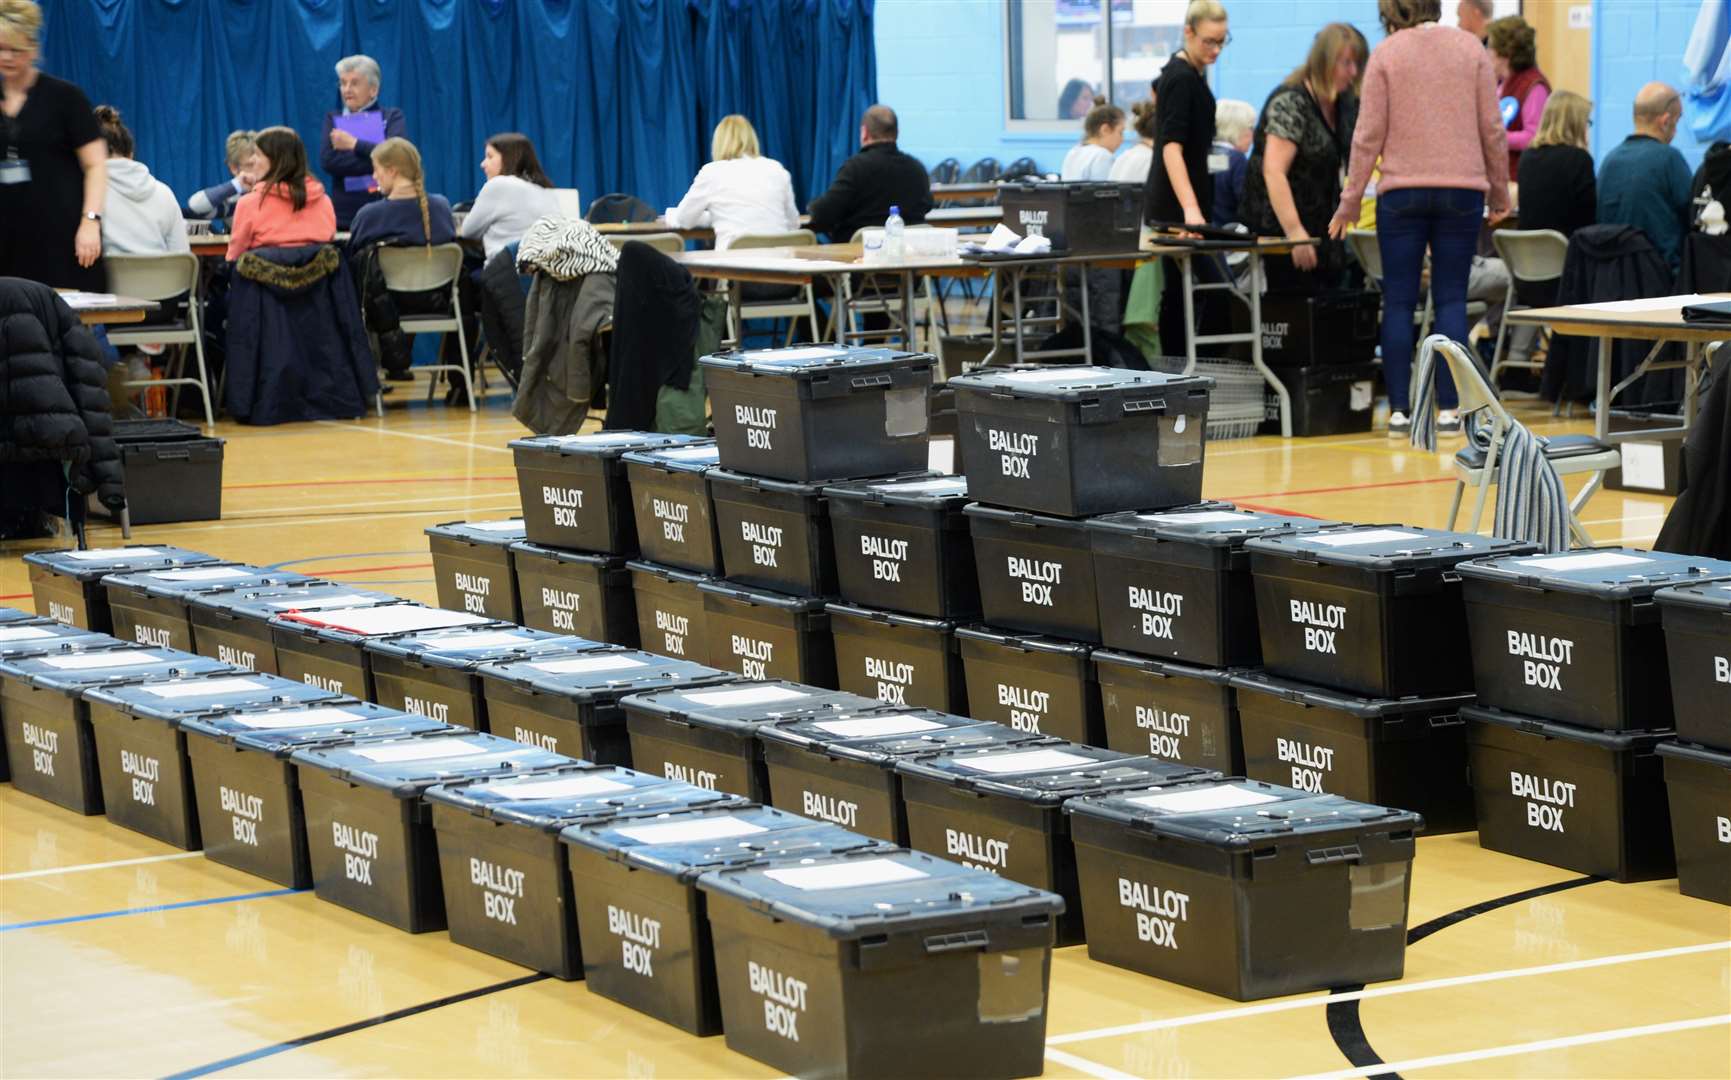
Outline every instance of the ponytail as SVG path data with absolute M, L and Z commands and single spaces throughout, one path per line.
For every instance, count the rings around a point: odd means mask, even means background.
M 429 203 L 425 188 L 424 178 L 417 175 L 414 181 L 415 191 L 422 219 L 426 253 L 429 258 L 432 250 L 431 237 Z

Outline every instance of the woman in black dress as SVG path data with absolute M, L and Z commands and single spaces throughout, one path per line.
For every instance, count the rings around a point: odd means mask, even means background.
M 1296 248 L 1292 256 L 1265 259 L 1269 291 L 1312 292 L 1336 286 L 1344 265 L 1343 244 L 1327 239 L 1328 226 L 1341 192 L 1341 180 L 1352 138 L 1351 121 L 1356 117 L 1356 93 L 1367 56 L 1365 38 L 1350 24 L 1332 23 L 1317 33 L 1305 64 L 1293 72 L 1268 98 L 1255 133 L 1240 212 L 1242 220 L 1258 235 L 1298 239 L 1321 238 L 1320 246 Z
M 106 278 L 101 262 L 101 213 L 106 197 L 106 147 L 88 99 L 77 86 L 38 71 L 36 64 L 42 12 L 34 0 L 0 0 L 0 78 L 4 91 L 0 109 L 0 277 L 26 277 L 55 287 L 103 291 Z

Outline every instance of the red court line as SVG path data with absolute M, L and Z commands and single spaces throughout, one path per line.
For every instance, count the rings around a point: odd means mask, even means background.
M 7 600 L 29 598 L 34 594 L 28 593 L 24 593 L 22 594 L 16 594 L 0 595 L 0 600 Z
M 289 482 L 268 482 L 224 485 L 224 490 L 261 489 L 295 487 L 363 485 L 398 485 L 420 483 L 472 481 L 495 482 L 516 481 L 514 476 L 466 476 L 333 480 L 312 480 Z
M 333 570 L 321 570 L 317 576 L 328 576 L 349 575 L 376 572 L 431 568 L 434 564 L 428 563 L 367 567 Z
M 1311 495 L 1339 493 L 1351 491 L 1450 483 L 1456 482 L 1453 476 L 1413 480 L 1380 482 L 1375 483 L 1247 494 L 1242 496 L 1225 495 L 1217 497 L 1223 500 L 1237 503 L 1244 499 L 1276 498 Z

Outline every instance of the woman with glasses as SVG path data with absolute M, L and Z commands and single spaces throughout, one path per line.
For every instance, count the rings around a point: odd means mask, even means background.
M 1426 251 L 1430 252 L 1430 285 L 1437 331 L 1464 345 L 1469 338 L 1466 311 L 1469 276 L 1488 202 L 1490 224 L 1500 222 L 1509 212 L 1507 142 L 1497 101 L 1496 82 L 1488 53 L 1470 32 L 1440 25 L 1441 0 L 1378 0 L 1379 15 L 1388 36 L 1372 52 L 1365 71 L 1361 105 L 1350 155 L 1350 172 L 1328 234 L 1342 240 L 1359 217 L 1366 184 L 1381 159 L 1375 220 L 1384 272 L 1381 352 L 1390 399 L 1389 434 L 1397 437 L 1409 431 L 1410 375 L 1414 344 L 1413 314 L 1418 305 Z M 1436 369 L 1439 432 L 1459 432 L 1458 394 L 1445 364 Z

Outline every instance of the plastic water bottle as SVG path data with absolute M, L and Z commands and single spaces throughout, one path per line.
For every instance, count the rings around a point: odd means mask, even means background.
M 883 256 L 886 261 L 900 261 L 905 255 L 905 242 L 904 238 L 905 224 L 897 205 L 892 205 L 884 227 L 884 235 Z

